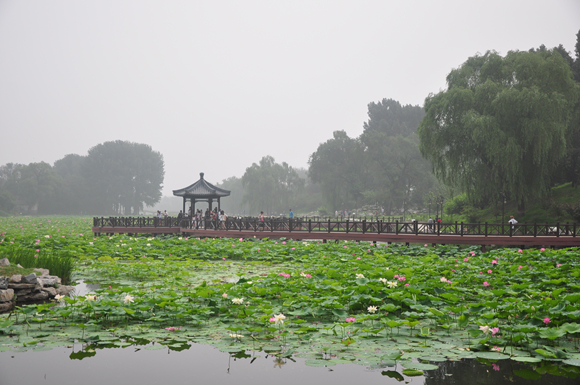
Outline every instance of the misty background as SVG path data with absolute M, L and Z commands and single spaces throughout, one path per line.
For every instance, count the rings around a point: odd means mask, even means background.
M 573 56 L 579 24 L 580 3 L 576 1 L 355 1 L 305 1 L 279 2 L 250 0 L 242 2 L 140 1 L 4 1 L 0 2 L 0 165 L 47 162 L 54 169 L 60 159 L 60 179 L 65 163 L 78 168 L 91 182 L 75 193 L 92 202 L 66 205 L 68 211 L 91 213 L 136 211 L 125 191 L 114 191 L 116 202 L 95 202 L 100 179 L 67 154 L 96 159 L 89 151 L 102 144 L 117 141 L 144 145 L 141 149 L 153 157 L 162 156 L 163 168 L 160 183 L 158 166 L 151 179 L 161 187 L 160 193 L 144 194 L 142 202 L 160 201 L 160 207 L 169 209 L 171 191 L 191 185 L 203 171 L 207 180 L 235 192 L 223 201 L 223 207 L 255 213 L 258 203 L 242 197 L 248 185 L 263 194 L 269 187 L 247 177 L 246 187 L 241 179 L 255 165 L 254 176 L 269 173 L 289 187 L 268 200 L 269 211 L 286 211 L 291 204 L 306 212 L 321 209 L 330 212 L 378 202 L 390 212 L 409 199 L 409 189 L 431 191 L 441 188 L 429 171 L 431 166 L 413 152 L 414 178 L 423 184 L 404 182 L 387 197 L 380 195 L 387 186 L 368 185 L 359 180 L 345 180 L 325 192 L 321 174 L 316 181 L 307 177 L 311 157 L 329 140 L 342 141 L 344 151 L 358 151 L 354 138 L 364 140 L 372 106 L 398 108 L 405 117 L 399 125 L 407 127 L 408 110 L 422 107 L 427 96 L 446 88 L 446 76 L 470 57 L 493 49 L 503 56 L 511 50 L 561 46 Z M 65 182 L 57 178 L 50 182 L 57 197 Z M 406 143 L 413 142 L 414 126 L 402 133 Z M 414 194 L 415 205 L 424 200 L 421 194 Z M 27 170 L 38 180 L 39 170 Z M 71 188 L 83 184 L 69 181 Z M 335 131 L 345 134 L 337 139 Z

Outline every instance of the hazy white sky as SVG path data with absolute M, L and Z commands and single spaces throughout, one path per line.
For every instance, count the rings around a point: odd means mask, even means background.
M 231 176 L 241 176 L 246 168 L 267 154 L 296 167 L 307 167 L 308 156 L 336 130 L 344 130 L 353 138 L 361 133 L 368 103 L 390 97 L 404 104 L 422 105 L 426 96 L 444 88 L 446 74 L 474 54 L 496 49 L 501 55 L 510 50 L 526 50 L 543 44 L 550 48 L 562 44 L 572 55 L 580 25 L 580 0 L 451 0 L 443 1 L 381 0 L 312 0 L 164 1 L 0 0 L 0 165 L 10 162 L 25 163 L 44 161 L 51 163 L 70 153 L 85 155 L 90 148 L 102 142 L 119 139 L 148 144 L 165 156 L 165 196 L 196 181 L 201 171 L 214 183 Z

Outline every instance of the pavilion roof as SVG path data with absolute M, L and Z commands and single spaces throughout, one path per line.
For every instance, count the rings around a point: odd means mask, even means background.
M 173 196 L 179 196 L 188 198 L 192 197 L 193 198 L 199 197 L 200 198 L 215 198 L 229 196 L 231 191 L 219 188 L 206 181 L 204 178 L 204 173 L 202 172 L 198 181 L 187 187 L 173 191 Z

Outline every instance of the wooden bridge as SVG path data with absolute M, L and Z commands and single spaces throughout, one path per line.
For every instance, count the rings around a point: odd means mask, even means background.
M 580 246 L 580 228 L 575 224 L 533 224 L 519 223 L 515 225 L 482 223 L 434 223 L 373 220 L 308 219 L 304 218 L 265 218 L 263 222 L 254 217 L 229 218 L 224 221 L 204 219 L 198 223 L 192 222 L 190 218 L 110 217 L 94 217 L 92 230 L 95 235 L 120 233 L 135 234 L 180 234 L 194 237 L 259 238 L 315 239 L 320 240 L 348 240 L 395 243 L 456 244 L 481 245 L 483 249 L 490 245 L 529 247 L 571 247 Z

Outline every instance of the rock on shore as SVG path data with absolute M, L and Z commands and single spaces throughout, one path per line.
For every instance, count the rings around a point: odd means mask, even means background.
M 32 273 L 26 276 L 18 275 L 13 275 L 10 277 L 0 277 L 0 313 L 9 311 L 17 305 L 34 302 L 40 302 L 52 299 L 57 295 L 67 295 L 75 288 L 72 286 L 61 285 L 61 278 L 49 275 L 48 269 L 33 269 L 38 273 Z M 9 265 L 8 261 L 5 257 L 2 261 L 2 265 Z

